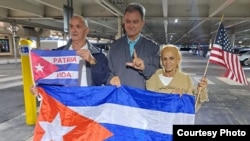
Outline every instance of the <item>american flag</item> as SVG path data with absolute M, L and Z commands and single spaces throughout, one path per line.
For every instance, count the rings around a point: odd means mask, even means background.
M 225 74 L 225 77 L 230 78 L 228 79 L 234 80 L 239 83 L 246 85 L 248 85 L 248 82 L 245 75 L 244 70 L 243 70 L 237 55 L 233 53 L 235 52 L 234 51 L 228 37 L 226 30 L 223 25 L 223 23 L 221 23 L 218 30 L 215 41 L 213 45 L 209 59 L 210 62 L 218 64 L 226 68 L 227 70 Z

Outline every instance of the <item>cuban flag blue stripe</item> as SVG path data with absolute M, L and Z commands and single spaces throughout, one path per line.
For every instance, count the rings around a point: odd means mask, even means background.
M 78 79 L 69 79 L 63 78 L 65 79 L 43 79 L 39 80 L 36 82 L 38 86 L 39 85 L 48 85 L 46 84 L 50 85 L 54 85 L 56 86 L 58 85 L 62 86 L 66 84 L 74 86 L 77 86 L 78 84 Z
M 134 88 L 131 88 L 124 86 L 117 88 L 114 86 L 106 86 L 98 87 L 100 86 L 82 87 L 74 87 L 74 95 L 72 95 L 72 92 L 67 90 L 67 87 L 63 87 L 59 89 L 58 88 L 48 87 L 45 86 L 48 93 L 52 95 L 56 99 L 62 103 L 68 106 L 95 106 L 104 103 L 112 103 L 122 105 L 132 106 L 134 107 L 147 109 L 156 110 L 167 112 L 173 112 L 194 113 L 196 109 L 188 107 L 193 107 L 194 103 L 194 96 L 189 95 L 184 93 L 181 98 L 179 95 L 173 94 L 169 95 L 152 92 Z M 85 97 L 83 101 L 79 100 L 73 100 L 77 97 Z M 98 92 L 99 97 L 93 97 L 90 95 L 93 95 Z M 49 91 L 52 90 L 56 89 L 56 92 L 52 93 Z M 116 93 L 112 95 L 112 91 Z
M 135 101 L 135 104 L 139 104 L 141 108 L 151 109 L 154 110 L 158 110 L 159 106 L 161 106 L 160 109 L 165 109 L 167 113 L 168 112 L 177 112 L 194 113 L 195 109 L 190 109 L 191 106 L 192 108 L 195 102 L 195 97 L 189 94 L 182 94 L 182 96 L 175 94 L 171 94 L 167 96 L 163 93 L 160 93 L 152 91 L 148 91 L 135 88 L 126 86 L 125 86 L 121 89 L 118 90 L 123 91 L 122 95 L 123 94 L 129 94 Z M 123 98 L 122 97 L 118 97 L 120 98 L 122 102 L 126 102 L 124 103 L 119 103 L 121 104 L 125 104 L 126 106 L 127 102 L 126 101 L 122 101 Z M 163 108 L 166 107 L 167 107 L 167 109 Z M 125 95 L 126 98 L 127 95 Z M 150 106 L 148 105 L 149 103 L 150 105 Z M 177 107 L 179 108 L 174 108 Z M 168 110 L 171 109 L 170 111 Z
M 55 50 L 51 51 L 37 50 L 32 50 L 32 52 L 33 52 L 39 55 L 39 56 L 48 57 L 53 57 L 55 54 L 56 51 L 56 57 L 65 56 L 76 56 L 76 51 L 74 50 Z

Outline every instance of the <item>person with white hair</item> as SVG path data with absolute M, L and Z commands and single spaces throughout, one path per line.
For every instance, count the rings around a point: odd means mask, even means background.
M 189 74 L 182 72 L 180 67 L 181 61 L 181 54 L 177 46 L 171 45 L 167 45 L 162 48 L 161 53 L 160 63 L 162 67 L 162 68 L 157 70 L 146 83 L 146 86 L 147 90 L 156 91 L 156 92 L 172 94 L 187 94 L 194 95 L 196 98 L 196 103 L 195 107 L 196 113 L 200 108 L 202 103 L 206 101 L 208 101 L 207 84 L 207 80 L 205 77 L 201 79 L 197 86 L 194 86 L 191 78 Z

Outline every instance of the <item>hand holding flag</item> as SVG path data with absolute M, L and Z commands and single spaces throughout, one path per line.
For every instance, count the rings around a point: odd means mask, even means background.
M 96 64 L 96 60 L 95 59 L 92 55 L 90 51 L 87 49 L 81 49 L 76 52 L 78 56 L 79 56 L 84 60 L 88 62 L 93 65 Z

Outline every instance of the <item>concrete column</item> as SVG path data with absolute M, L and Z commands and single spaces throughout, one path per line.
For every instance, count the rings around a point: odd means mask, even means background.
M 233 49 L 235 46 L 235 34 L 232 34 L 231 41 Z
M 210 38 L 209 43 L 209 49 L 211 49 L 213 44 L 213 42 L 212 38 Z
M 39 49 L 40 49 L 41 45 L 40 44 L 40 36 L 38 34 L 36 37 L 36 48 Z
M 40 49 L 40 36 L 43 30 L 39 27 L 34 27 L 34 29 L 36 33 L 36 48 L 39 49 Z

